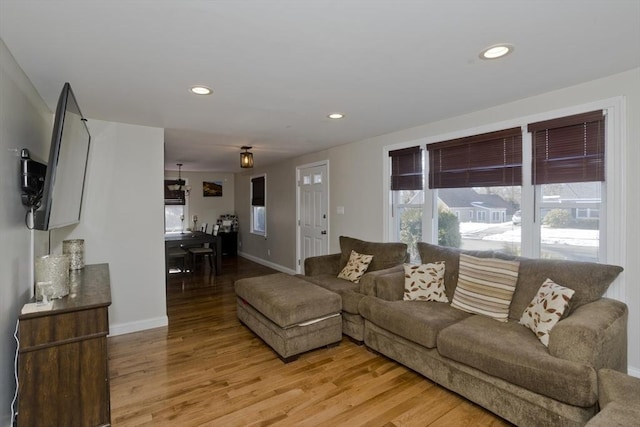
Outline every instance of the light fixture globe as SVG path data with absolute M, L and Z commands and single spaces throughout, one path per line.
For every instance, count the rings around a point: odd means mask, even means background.
M 178 180 L 174 181 L 174 184 L 172 184 L 168 186 L 169 190 L 174 191 L 183 191 L 186 183 L 181 177 L 181 169 L 182 163 L 178 163 L 176 164 L 178 167 L 179 171 L 179 175 Z
M 248 150 L 252 148 L 252 146 L 242 146 L 241 149 L 245 151 L 240 153 L 240 164 L 241 168 L 253 168 L 254 164 L 253 155 L 254 154 L 248 151 Z

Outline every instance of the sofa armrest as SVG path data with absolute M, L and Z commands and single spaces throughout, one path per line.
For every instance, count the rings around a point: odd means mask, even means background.
M 333 254 L 311 257 L 304 259 L 304 271 L 306 276 L 314 276 L 322 274 L 338 275 L 340 271 L 340 266 L 341 254 L 337 253 Z
M 359 282 L 360 286 L 359 292 L 366 295 L 376 296 L 376 284 L 379 278 L 385 275 L 401 272 L 403 272 L 403 265 L 400 265 L 389 268 L 365 273 Z
M 375 289 L 374 293 L 370 293 L 366 295 L 375 296 L 384 300 L 391 301 L 402 300 L 404 296 L 404 283 L 405 277 L 403 268 L 400 270 L 377 277 L 375 283 Z
M 607 368 L 625 372 L 627 368 L 627 332 L 628 310 L 627 305 L 619 301 L 607 298 L 602 298 L 596 301 L 584 305 L 576 309 L 571 315 L 557 323 L 550 333 L 549 346 L 549 352 L 553 356 L 589 365 L 596 369 Z
M 631 406 L 640 412 L 640 378 L 633 377 L 620 372 L 604 368 L 598 371 L 599 402 L 601 409 L 613 402 L 619 402 L 627 406 Z

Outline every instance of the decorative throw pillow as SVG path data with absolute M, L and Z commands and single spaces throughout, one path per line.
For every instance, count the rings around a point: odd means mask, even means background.
M 346 265 L 339 274 L 337 278 L 345 279 L 355 283 L 359 283 L 360 278 L 363 276 L 367 269 L 373 258 L 373 255 L 368 255 L 360 254 L 353 250 L 350 252 L 350 257 Z
M 576 291 L 557 284 L 548 278 L 541 286 L 529 305 L 524 311 L 519 323 L 527 327 L 532 330 L 543 344 L 548 347 L 550 331 L 561 318 L 568 306 L 571 299 Z
M 460 254 L 458 283 L 453 296 L 451 306 L 467 312 L 485 315 L 502 322 L 508 322 L 509 309 L 518 277 L 519 261 L 511 261 L 494 258 L 478 258 L 464 254 Z
M 448 299 L 445 293 L 444 281 L 445 263 L 443 260 L 438 262 L 418 265 L 404 264 L 405 281 L 404 284 L 404 300 L 435 301 L 449 303 Z

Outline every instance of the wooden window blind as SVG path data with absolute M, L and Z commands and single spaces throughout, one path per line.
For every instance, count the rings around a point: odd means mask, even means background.
M 184 191 L 180 190 L 170 190 L 169 186 L 179 182 L 176 180 L 164 180 L 164 201 L 165 205 L 185 205 L 185 201 L 186 199 Z
M 528 131 L 532 133 L 533 158 L 532 181 L 534 185 L 557 183 L 600 181 L 605 181 L 605 130 L 604 115 L 602 110 L 528 124 Z
M 391 160 L 391 190 L 395 191 L 400 190 L 423 190 L 423 184 L 422 149 L 418 146 L 408 148 L 390 151 L 389 156 Z
M 522 132 L 520 127 L 508 129 L 435 143 L 426 146 L 429 153 L 429 185 L 430 189 L 522 185 Z
M 251 178 L 252 192 L 252 197 L 251 202 L 252 206 L 265 206 L 265 176 L 260 176 L 262 177 Z

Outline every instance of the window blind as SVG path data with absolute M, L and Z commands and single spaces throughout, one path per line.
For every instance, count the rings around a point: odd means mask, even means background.
M 522 185 L 522 132 L 520 127 L 503 130 L 440 142 L 427 145 L 427 149 L 429 153 L 429 188 L 433 189 L 444 188 L 453 188 Z
M 164 201 L 165 205 L 185 205 L 185 201 L 186 199 L 184 191 L 180 190 L 170 190 L 169 186 L 179 182 L 176 180 L 164 180 Z
M 390 151 L 389 156 L 391 160 L 391 190 L 423 190 L 422 150 L 419 146 Z
M 265 206 L 265 176 L 260 176 L 262 177 L 251 178 L 252 192 L 252 197 L 251 202 L 252 206 Z
M 534 185 L 557 183 L 600 181 L 605 181 L 605 130 L 604 115 L 602 110 L 528 124 L 528 131 L 532 133 L 533 158 L 532 181 Z

